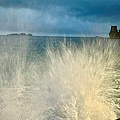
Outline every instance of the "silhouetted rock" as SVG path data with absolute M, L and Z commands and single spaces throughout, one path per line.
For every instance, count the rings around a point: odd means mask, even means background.
M 26 36 L 26 33 L 20 33 L 20 35 L 25 36 Z
M 28 36 L 33 36 L 33 35 L 29 33 Z
M 20 36 L 18 35 L 23 36 L 33 36 L 33 35 L 29 33 L 30 34 L 23 33 L 17 34 L 19 33 L 11 33 L 13 34 L 8 34 L 8 36 L 11 35 L 16 35 Z
M 118 26 L 111 26 L 111 29 L 109 34 L 109 38 L 112 39 L 120 39 L 120 29 L 118 32 L 117 27 Z
M 20 35 L 17 33 L 13 33 L 11 34 L 7 34 L 10 35 Z

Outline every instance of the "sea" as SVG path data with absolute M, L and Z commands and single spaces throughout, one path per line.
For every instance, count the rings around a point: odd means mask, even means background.
M 31 36 L 11 35 L 6 36 L 0 36 L 0 120 L 114 120 L 120 117 L 120 41 L 117 39 L 112 39 L 100 37 L 70 37 L 42 36 Z

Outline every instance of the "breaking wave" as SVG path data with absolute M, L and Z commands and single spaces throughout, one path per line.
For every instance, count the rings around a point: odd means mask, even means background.
M 120 75 L 119 64 L 120 52 L 119 41 L 117 40 L 99 39 L 91 41 L 83 41 L 79 47 L 74 44 L 67 46 L 63 43 L 61 43 L 58 49 L 54 50 L 54 46 L 48 45 L 46 51 L 46 55 L 42 57 L 35 58 L 35 60 L 29 60 L 29 40 L 24 38 L 25 39 L 21 38 L 13 40 L 6 40 L 4 39 L 0 41 L 0 119 L 3 120 L 67 120 L 114 120 L 118 117 L 120 117 L 120 103 L 119 105 L 120 97 L 119 95 L 120 91 Z

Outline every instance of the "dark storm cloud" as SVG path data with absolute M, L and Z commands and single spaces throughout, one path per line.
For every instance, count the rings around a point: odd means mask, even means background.
M 0 0 L 0 6 L 5 7 L 16 7 L 21 8 L 19 7 L 28 8 L 40 9 L 41 6 L 56 5 L 62 2 L 59 2 L 59 0 Z
M 0 15 L 1 13 L 0 20 L 0 31 L 4 30 L 15 31 L 20 31 L 24 30 L 25 31 L 36 32 L 40 33 L 41 32 L 47 33 L 70 34 L 74 33 L 78 34 L 83 33 L 100 33 L 108 32 L 109 28 L 109 26 L 113 24 L 118 25 L 120 25 L 119 18 L 120 20 L 120 4 L 119 0 L 0 0 Z M 96 28 L 99 28 L 99 30 L 92 29 L 93 25 L 95 29 Z
M 117 20 L 117 22 L 120 18 L 120 4 L 119 0 L 0 0 L 0 6 L 4 7 L 25 8 L 36 9 L 42 11 L 49 11 L 51 8 L 56 6 L 65 8 L 67 10 L 63 13 L 60 14 L 66 14 L 70 16 L 71 17 L 81 18 L 86 19 L 90 21 L 94 21 L 97 20 L 103 22 L 102 19 L 106 19 L 106 21 L 109 21 L 115 20 L 113 21 Z M 95 18 L 90 18 L 93 17 Z M 56 13 L 57 15 L 57 12 Z M 111 20 L 110 19 L 111 17 Z
M 86 1 L 82 2 L 82 4 L 78 7 L 75 6 L 70 8 L 68 12 L 68 13 L 70 16 L 74 16 L 78 18 L 82 17 L 86 18 L 87 17 L 91 17 L 89 16 L 95 17 L 91 19 L 95 20 L 95 18 L 98 19 L 104 18 L 110 21 L 111 20 L 113 19 L 118 21 L 120 17 L 120 2 L 117 1 L 119 0 L 113 1 L 115 0 L 111 1 L 103 0 L 105 1 L 100 0 L 102 1 L 92 1 L 94 2 L 88 1 L 90 2 Z

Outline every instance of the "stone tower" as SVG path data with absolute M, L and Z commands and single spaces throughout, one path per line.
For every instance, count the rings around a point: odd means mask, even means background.
M 111 31 L 109 32 L 117 32 L 117 26 L 111 26 Z
M 109 38 L 112 39 L 120 39 L 120 34 L 118 30 L 117 31 L 117 26 L 111 26 L 111 29 L 109 34 Z

